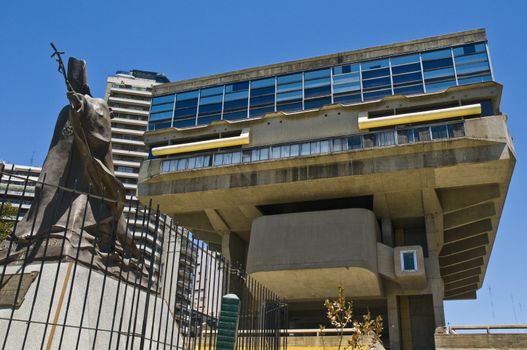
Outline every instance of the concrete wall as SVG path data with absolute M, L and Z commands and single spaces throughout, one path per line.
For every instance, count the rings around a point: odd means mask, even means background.
M 453 349 L 460 350 L 479 349 L 477 350 L 506 349 L 527 349 L 527 334 L 517 333 L 519 334 L 436 334 L 435 337 L 436 350 L 449 350 Z
M 343 209 L 264 216 L 253 221 L 247 263 L 247 271 L 256 279 L 279 294 L 293 300 L 315 298 L 322 296 L 333 296 L 336 292 L 336 287 L 341 283 L 350 296 L 365 296 L 380 295 L 381 291 L 380 279 L 377 273 L 377 237 L 380 233 L 378 224 L 373 212 L 366 209 Z

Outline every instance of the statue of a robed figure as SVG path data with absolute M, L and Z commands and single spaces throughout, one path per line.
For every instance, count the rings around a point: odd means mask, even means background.
M 133 242 L 132 236 L 122 215 L 125 203 L 125 189 L 114 173 L 111 146 L 111 110 L 103 99 L 93 98 L 87 80 L 86 61 L 70 58 L 68 62 L 67 77 L 59 54 L 56 50 L 59 71 L 64 75 L 67 87 L 67 98 L 69 102 L 59 113 L 51 143 L 35 192 L 35 199 L 29 211 L 16 227 L 15 233 L 11 238 L 15 247 L 7 257 L 5 248 L 0 254 L 0 261 L 25 260 L 29 262 L 36 260 L 67 260 L 76 259 L 81 263 L 114 275 L 144 275 L 143 258 Z

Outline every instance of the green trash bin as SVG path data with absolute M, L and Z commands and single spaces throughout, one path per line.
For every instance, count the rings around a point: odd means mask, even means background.
M 238 326 L 240 299 L 234 294 L 228 294 L 222 297 L 221 308 L 218 326 L 216 349 L 219 350 L 234 350 L 236 346 Z

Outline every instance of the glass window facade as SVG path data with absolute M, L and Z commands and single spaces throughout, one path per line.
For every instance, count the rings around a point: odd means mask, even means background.
M 453 86 L 489 81 L 493 79 L 486 44 L 482 42 L 436 50 L 391 57 L 378 60 L 349 64 L 247 81 L 243 81 L 225 85 L 202 88 L 198 90 L 188 91 L 153 98 L 149 117 L 149 131 L 173 126 L 178 128 L 209 124 L 218 120 L 238 120 L 259 117 L 271 112 L 292 112 L 319 108 L 332 103 L 350 104 L 380 99 L 388 95 L 409 95 L 441 91 Z M 370 142 L 391 142 L 386 140 L 375 141 Z
M 313 156 L 379 147 L 408 144 L 425 141 L 456 138 L 465 136 L 464 121 L 459 121 L 406 128 L 394 128 L 394 129 L 361 134 L 286 144 L 282 144 L 245 149 L 226 150 L 199 154 L 185 155 L 166 159 L 161 162 L 161 172 L 168 172 L 185 171 L 191 169 L 214 167 L 228 165 L 244 164 L 267 160 L 276 160 L 296 157 Z

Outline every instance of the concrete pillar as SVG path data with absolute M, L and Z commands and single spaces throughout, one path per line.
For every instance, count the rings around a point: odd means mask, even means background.
M 247 244 L 237 235 L 231 232 L 222 232 L 222 253 L 225 258 L 231 262 L 234 266 L 239 265 L 245 267 L 246 263 L 247 253 Z
M 388 218 L 382 218 L 381 220 L 382 236 L 382 240 L 384 244 L 390 246 L 390 247 L 394 247 L 394 237 L 392 224 L 390 219 Z
M 398 301 L 397 295 L 393 294 L 389 294 L 387 297 L 387 303 L 388 325 L 390 348 L 392 350 L 401 350 L 401 343 L 399 318 Z
M 445 320 L 443 300 L 444 296 L 444 283 L 441 277 L 440 272 L 439 260 L 438 259 L 440 247 L 438 245 L 437 235 L 442 235 L 442 229 L 441 231 L 437 229 L 437 220 L 441 220 L 440 214 L 430 214 L 425 216 L 425 222 L 428 246 L 429 264 L 427 271 L 428 279 L 432 291 L 434 314 L 435 324 L 436 328 L 445 326 Z

